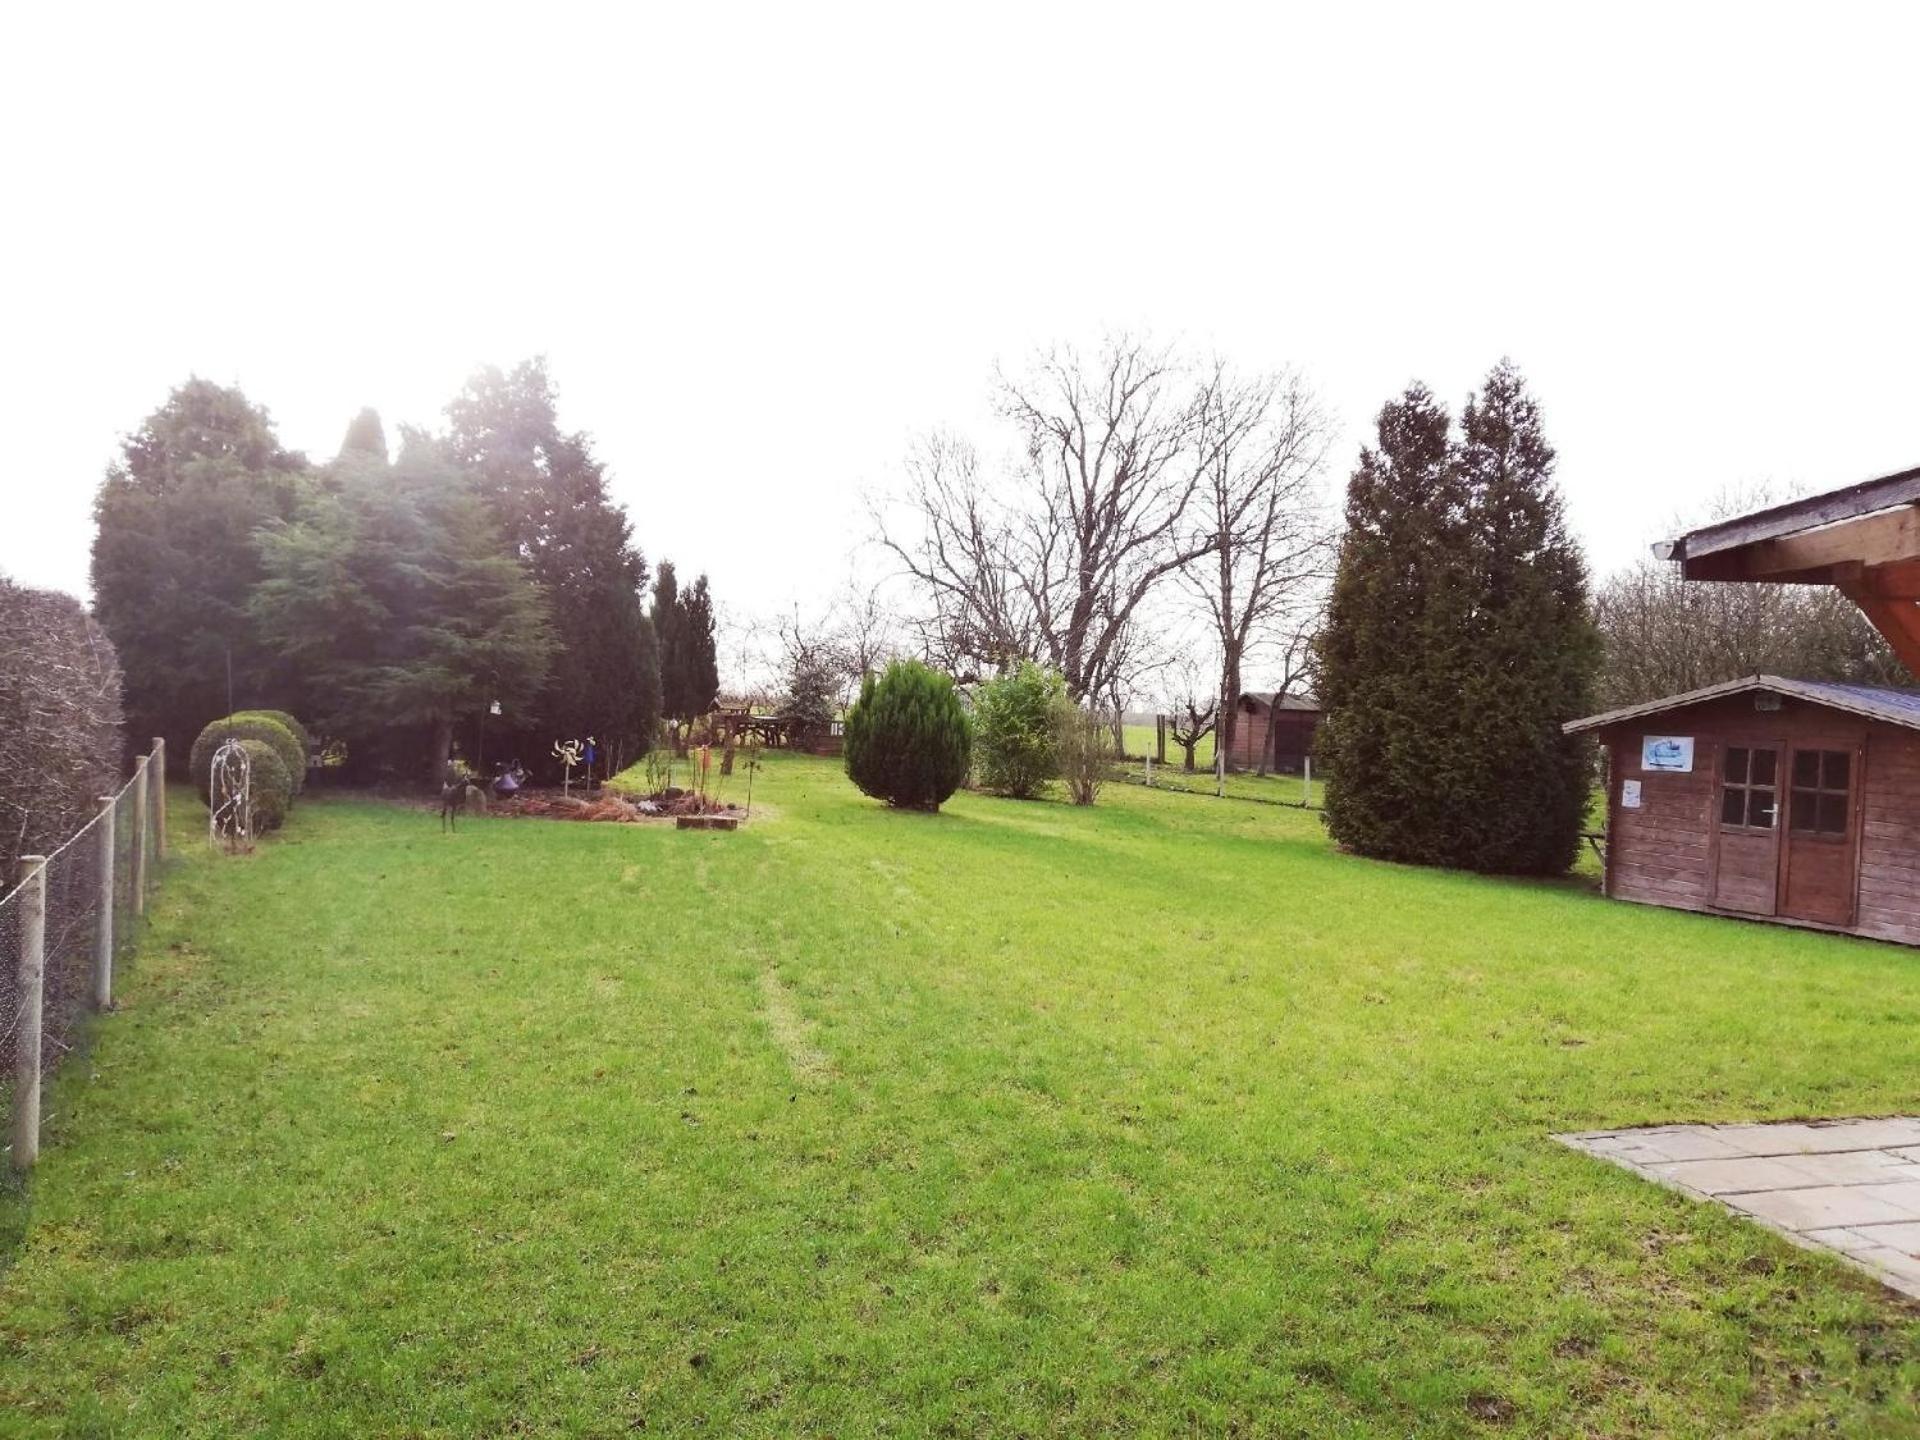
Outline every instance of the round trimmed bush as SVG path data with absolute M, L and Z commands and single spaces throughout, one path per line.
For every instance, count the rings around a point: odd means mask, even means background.
M 227 738 L 260 741 L 273 749 L 286 776 L 290 797 L 298 792 L 299 784 L 292 778 L 297 774 L 303 783 L 305 774 L 305 752 L 292 732 L 280 722 L 257 713 L 252 715 L 235 715 L 211 722 L 200 732 L 190 751 L 190 771 L 203 803 L 208 799 L 210 766 L 213 754 Z
M 262 717 L 276 721 L 285 726 L 302 748 L 302 768 L 305 769 L 305 757 L 312 752 L 312 737 L 302 722 L 289 712 L 281 710 L 252 708 L 234 712 L 235 718 Z
M 241 739 L 240 743 L 250 762 L 249 789 L 253 833 L 257 835 L 280 828 L 292 804 L 291 784 L 279 750 L 265 741 L 254 739 Z M 209 797 L 210 779 L 202 787 L 203 800 Z M 210 769 L 212 750 L 207 757 Z
M 844 719 L 844 752 L 847 774 L 864 793 L 901 808 L 936 810 L 965 779 L 971 760 L 971 726 L 951 678 L 916 661 L 896 661 L 877 679 L 870 673 L 863 682 L 860 697 Z
M 978 776 L 982 787 L 1016 798 L 1031 798 L 1060 773 L 1058 736 L 1061 713 L 1070 706 L 1063 676 L 1027 660 L 1012 672 L 982 685 L 974 695 L 974 738 Z

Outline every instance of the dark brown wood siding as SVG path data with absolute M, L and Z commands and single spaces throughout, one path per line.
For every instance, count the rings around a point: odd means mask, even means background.
M 1617 898 L 1684 909 L 1765 914 L 1772 900 L 1781 916 L 1879 938 L 1920 945 L 1920 733 L 1786 697 L 1775 711 L 1757 710 L 1754 695 L 1744 693 L 1614 726 L 1600 735 L 1609 762 L 1607 894 Z M 1791 829 L 1783 807 L 1775 840 L 1720 825 L 1720 776 L 1723 751 L 1728 746 L 1780 746 L 1779 803 L 1787 806 L 1794 750 L 1846 751 L 1857 768 L 1845 833 L 1812 840 Z M 1696 744 L 1692 771 L 1684 773 L 1642 771 L 1642 740 L 1647 735 L 1691 736 Z M 1621 805 L 1622 781 L 1639 781 L 1642 804 L 1633 810 Z
M 1275 712 L 1243 696 L 1238 708 L 1234 743 L 1226 755 L 1229 768 L 1246 771 L 1258 771 L 1264 762 L 1267 769 L 1288 773 L 1298 773 L 1305 758 L 1310 755 L 1320 712 L 1283 709 Z

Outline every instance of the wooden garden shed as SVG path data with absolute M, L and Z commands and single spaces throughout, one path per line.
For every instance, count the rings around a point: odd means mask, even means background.
M 1317 701 L 1283 692 L 1243 692 L 1238 698 L 1234 742 L 1226 757 L 1229 768 L 1299 774 L 1312 748 L 1321 713 Z
M 1568 733 L 1595 733 L 1607 754 L 1608 800 L 1605 889 L 1608 896 L 1676 908 L 1750 917 L 1920 945 L 1920 692 L 1756 675 L 1570 722 Z

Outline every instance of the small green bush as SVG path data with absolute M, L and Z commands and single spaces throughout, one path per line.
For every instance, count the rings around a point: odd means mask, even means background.
M 248 709 L 234 712 L 235 718 L 264 717 L 278 722 L 286 727 L 301 747 L 303 759 L 302 766 L 304 770 L 305 757 L 312 752 L 313 744 L 311 735 L 302 722 L 289 712 L 271 709 Z M 296 791 L 300 788 L 296 781 Z
M 282 723 L 258 713 L 247 715 L 238 714 L 211 722 L 200 732 L 190 751 L 190 772 L 203 802 L 207 801 L 209 792 L 209 771 L 213 754 L 227 738 L 260 741 L 272 747 L 287 778 L 289 798 L 296 794 L 305 776 L 305 752 L 292 732 Z
M 291 784 L 279 750 L 267 742 L 255 739 L 241 739 L 240 743 L 250 761 L 249 792 L 253 833 L 257 835 L 280 828 L 292 804 Z M 208 792 L 203 789 L 203 800 Z
M 1070 706 L 1063 676 L 1027 660 L 1012 672 L 983 685 L 975 692 L 974 729 L 977 774 L 982 787 L 1016 798 L 1031 798 L 1059 773 L 1058 737 L 1061 711 Z
M 845 717 L 844 756 L 848 775 L 864 793 L 898 807 L 935 811 L 960 785 L 968 772 L 971 756 L 971 725 L 950 677 L 915 661 L 895 661 L 877 680 L 870 673 L 864 681 L 859 699 Z

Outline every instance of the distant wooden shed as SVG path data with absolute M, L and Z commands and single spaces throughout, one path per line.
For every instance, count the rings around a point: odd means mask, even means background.
M 1299 774 L 1312 750 L 1322 711 L 1315 700 L 1282 692 L 1244 692 L 1238 697 L 1234 741 L 1226 756 L 1228 768 Z
M 1756 675 L 1571 722 L 1568 732 L 1596 734 L 1609 761 L 1605 893 L 1626 900 L 1833 930 L 1920 945 L 1920 692 Z

